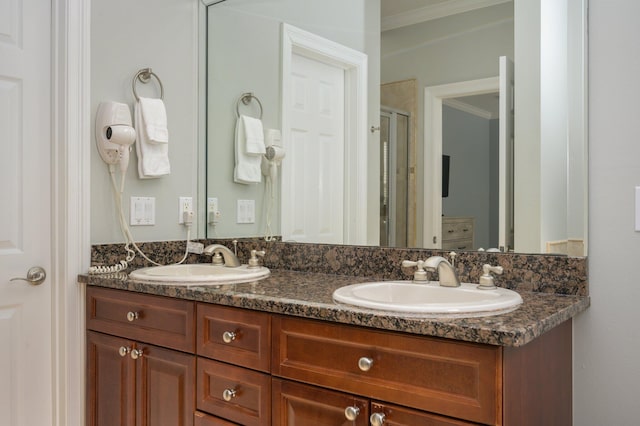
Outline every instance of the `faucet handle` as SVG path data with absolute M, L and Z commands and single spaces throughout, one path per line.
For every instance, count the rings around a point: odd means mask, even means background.
M 414 277 L 413 282 L 427 282 L 427 274 L 424 268 L 425 263 L 423 260 L 413 261 L 407 260 L 403 260 L 401 265 L 404 267 L 412 267 L 416 266 L 417 268 L 414 273 Z
M 479 282 L 478 289 L 496 289 L 494 278 L 490 273 L 498 274 L 498 275 L 502 274 L 504 270 L 502 266 L 493 266 L 489 264 L 483 264 L 483 275 L 480 277 Z
M 263 257 L 265 256 L 266 252 L 263 250 L 251 250 L 251 256 L 248 262 L 248 268 L 259 268 L 260 266 L 258 256 Z

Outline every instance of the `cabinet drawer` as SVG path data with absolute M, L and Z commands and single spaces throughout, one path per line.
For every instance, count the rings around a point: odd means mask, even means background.
M 236 426 L 239 424 L 234 423 L 200 412 L 196 411 L 194 415 L 194 426 Z
M 439 426 L 468 426 L 477 425 L 477 423 L 471 423 L 463 421 L 418 411 L 384 403 L 371 403 L 371 413 L 378 413 L 384 415 L 385 424 L 396 426 L 414 426 L 418 425 Z
M 273 402 L 273 426 L 330 425 L 369 426 L 369 400 L 344 393 L 327 390 L 286 380 L 274 378 L 272 382 Z M 347 421 L 345 414 L 347 407 L 356 408 L 358 412 L 354 421 Z
M 269 314 L 259 312 L 208 304 L 197 304 L 197 353 L 202 356 L 266 372 L 270 372 L 271 324 L 271 318 Z
M 274 375 L 344 391 L 445 415 L 481 423 L 494 424 L 501 420 L 501 397 L 502 353 L 498 347 L 372 330 L 304 319 L 276 316 L 273 320 L 274 347 L 272 369 Z M 361 360 L 370 362 L 370 367 L 366 372 L 360 369 Z
M 474 231 L 474 223 L 473 219 L 447 219 L 443 218 L 442 223 L 442 237 L 443 241 L 447 240 L 466 239 L 472 239 Z
M 269 425 L 271 416 L 271 376 L 266 374 L 199 357 L 197 363 L 197 409 L 246 426 L 263 425 Z M 230 401 L 225 400 L 225 391 L 235 391 L 234 396 L 226 395 Z
M 453 240 L 449 241 L 443 239 L 442 246 L 442 250 L 473 250 L 473 239 Z
M 183 351 L 193 353 L 195 349 L 195 306 L 193 302 L 118 290 L 95 287 L 87 287 L 86 323 L 89 329 Z

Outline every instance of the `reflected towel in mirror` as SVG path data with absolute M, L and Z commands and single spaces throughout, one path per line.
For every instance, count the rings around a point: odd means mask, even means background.
M 234 181 L 238 183 L 248 184 L 253 183 L 260 183 L 262 178 L 261 169 L 261 161 L 262 155 L 266 152 L 264 142 L 263 128 L 261 120 L 246 116 L 240 115 L 236 123 L 235 142 L 235 158 Z

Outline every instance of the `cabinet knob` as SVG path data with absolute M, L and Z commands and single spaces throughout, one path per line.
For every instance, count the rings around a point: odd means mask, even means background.
M 223 392 L 223 399 L 228 402 L 236 396 L 236 390 L 234 389 L 225 389 Z
M 235 332 L 225 331 L 222 337 L 224 342 L 226 343 L 230 343 L 236 339 L 236 334 Z
M 352 421 L 356 420 L 359 414 L 360 414 L 360 410 L 358 407 L 354 406 L 349 406 L 347 407 L 346 407 L 344 412 L 346 420 Z
M 131 311 L 127 313 L 127 319 L 129 322 L 133 322 L 135 320 L 139 318 L 139 313 L 137 312 L 133 312 Z
M 121 346 L 119 349 L 119 354 L 121 357 L 125 357 L 131 350 L 129 347 Z
M 143 350 L 141 349 L 134 349 L 132 350 L 131 351 L 131 358 L 135 360 L 143 356 Z
M 370 370 L 373 365 L 373 359 L 372 359 L 368 357 L 361 357 L 358 361 L 358 366 L 360 370 L 365 372 Z
M 385 423 L 386 419 L 386 418 L 385 414 L 381 413 L 373 413 L 370 417 L 370 422 L 372 426 L 381 426 Z

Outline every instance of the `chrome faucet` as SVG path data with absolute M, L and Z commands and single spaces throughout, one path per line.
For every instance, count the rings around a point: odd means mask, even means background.
M 203 253 L 210 256 L 213 256 L 212 261 L 213 265 L 219 265 L 223 264 L 222 259 L 224 259 L 224 265 L 228 267 L 239 267 L 241 264 L 239 260 L 235 254 L 231 250 L 225 246 L 220 244 L 213 244 L 204 248 Z
M 444 257 L 438 256 L 433 256 L 424 261 L 424 268 L 432 272 L 437 271 L 439 276 L 439 281 L 441 286 L 450 287 L 459 287 L 460 283 L 454 268 Z

